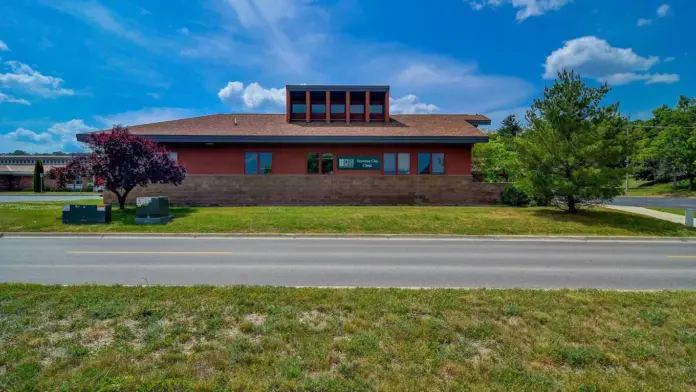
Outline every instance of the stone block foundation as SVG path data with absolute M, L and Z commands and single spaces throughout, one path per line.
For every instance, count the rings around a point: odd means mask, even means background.
M 427 175 L 391 176 L 303 175 L 190 175 L 180 186 L 160 185 L 152 185 L 145 188 L 136 188 L 128 195 L 127 202 L 134 203 L 137 196 L 168 196 L 171 204 L 188 205 L 220 205 L 224 206 L 245 205 L 489 205 L 499 201 L 501 191 L 510 184 L 502 183 L 486 183 L 474 182 L 470 175 L 449 175 L 445 176 Z M 104 203 L 118 203 L 115 195 L 110 192 L 104 192 Z

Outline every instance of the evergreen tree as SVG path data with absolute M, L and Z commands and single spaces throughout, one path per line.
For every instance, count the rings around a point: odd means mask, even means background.
M 517 139 L 520 163 L 525 174 L 525 182 L 532 196 L 549 196 L 552 203 L 572 213 L 578 212 L 581 205 L 598 203 L 621 194 L 625 170 L 625 162 L 628 152 L 625 133 L 627 121 L 619 114 L 619 104 L 601 105 L 610 90 L 606 84 L 596 88 L 586 86 L 575 72 L 564 71 L 559 73 L 553 85 L 545 88 L 541 99 L 536 99 L 527 114 L 529 128 L 523 137 Z
M 43 179 L 42 175 L 44 171 L 43 165 L 41 159 L 36 159 L 33 176 L 33 191 L 39 193 L 37 192 L 42 192 L 44 188 L 43 183 Z

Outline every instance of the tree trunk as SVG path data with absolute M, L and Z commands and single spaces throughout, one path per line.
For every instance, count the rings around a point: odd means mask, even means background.
M 119 204 L 119 210 L 124 210 L 125 208 L 125 204 L 127 197 L 129 193 L 133 188 L 126 188 L 123 193 L 122 195 L 117 192 L 114 190 L 111 191 L 116 194 Z
M 673 193 L 676 193 L 677 191 L 677 174 L 675 169 L 672 174 L 672 177 Z
M 118 201 L 119 206 L 119 210 L 124 210 L 125 208 L 125 194 L 123 195 L 117 192 L 113 192 L 116 194 Z
M 567 198 L 567 202 L 568 212 L 573 213 L 577 213 L 578 211 L 576 204 L 576 201 L 573 195 L 568 195 Z
M 688 176 L 689 182 L 688 186 L 688 190 L 691 191 L 693 190 L 694 180 L 694 175 L 693 173 L 689 173 Z

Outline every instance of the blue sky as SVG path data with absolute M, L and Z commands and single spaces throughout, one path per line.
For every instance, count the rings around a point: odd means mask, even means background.
M 689 35 L 696 12 L 696 2 L 685 0 L 399 0 L 200 0 L 163 2 L 159 0 L 16 0 L 0 4 L 0 151 L 19 149 L 35 152 L 79 149 L 74 134 L 117 124 L 131 125 L 213 113 L 248 112 L 283 112 L 284 84 L 317 83 L 350 84 L 354 83 L 391 84 L 392 110 L 407 113 L 484 113 L 497 122 L 509 113 L 521 114 L 561 68 L 577 69 L 592 85 L 606 80 L 613 88 L 609 100 L 621 102 L 622 112 L 635 118 L 649 117 L 651 110 L 663 104 L 673 105 L 680 94 L 696 97 L 696 80 L 690 70 L 696 68 L 696 45 Z

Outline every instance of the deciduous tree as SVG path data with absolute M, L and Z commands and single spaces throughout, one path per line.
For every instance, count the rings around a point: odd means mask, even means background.
M 178 185 L 185 179 L 186 170 L 169 156 L 167 149 L 151 140 L 142 138 L 129 132 L 128 128 L 117 125 L 111 131 L 92 134 L 86 139 L 92 154 L 72 160 L 70 170 L 73 174 L 78 172 L 82 175 L 93 175 L 102 180 L 106 189 L 114 193 L 117 197 L 120 210 L 124 209 L 127 196 L 137 186 L 145 187 L 149 184 L 167 184 Z
M 54 167 L 50 169 L 47 175 L 52 180 L 54 180 L 58 189 L 65 189 L 68 182 L 74 181 L 74 176 L 70 172 L 67 167 Z

